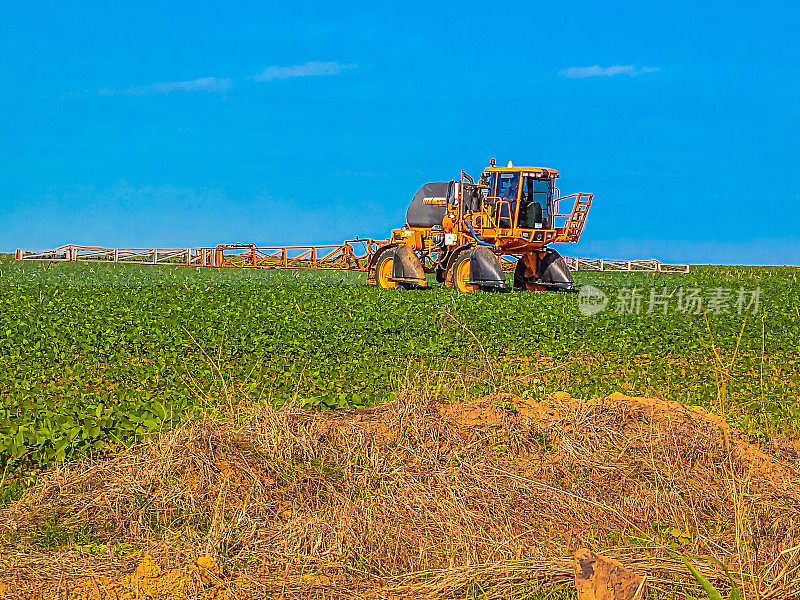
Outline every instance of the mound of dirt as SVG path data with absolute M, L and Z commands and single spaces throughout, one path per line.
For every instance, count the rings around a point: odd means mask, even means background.
M 500 395 L 451 405 L 405 398 L 374 409 L 316 413 L 290 408 L 279 411 L 260 409 L 244 424 L 191 423 L 125 455 L 51 471 L 15 505 L 0 511 L 5 597 L 218 597 L 227 593 L 252 597 L 439 597 L 466 593 L 476 585 L 496 596 L 522 592 L 543 577 L 555 582 L 572 580 L 572 552 L 584 545 L 615 558 L 656 587 L 689 581 L 684 566 L 672 553 L 716 556 L 734 570 L 754 574 L 744 582 L 763 594 L 800 593 L 797 582 L 800 537 L 800 473 L 797 462 L 768 454 L 731 431 L 723 419 L 699 409 L 651 399 L 616 395 L 584 402 L 560 393 L 540 401 Z M 44 526 L 90 533 L 109 549 L 123 541 L 128 551 L 88 557 L 68 543 L 58 551 L 45 552 L 37 541 Z M 699 565 L 708 577 L 723 581 L 710 563 Z
M 145 555 L 133 571 L 116 577 L 100 576 L 82 576 L 63 579 L 47 578 L 17 579 L 0 589 L 3 598 L 18 597 L 33 600 L 49 600 L 55 598 L 69 598 L 73 600 L 95 600 L 99 598 L 118 600 L 135 600 L 143 598 L 156 598 L 166 600 L 183 600 L 187 598 L 213 598 L 221 600 L 234 600 L 228 585 L 217 585 L 224 582 L 219 576 L 220 568 L 209 554 L 199 558 L 196 564 L 181 568 L 163 569 L 149 555 Z

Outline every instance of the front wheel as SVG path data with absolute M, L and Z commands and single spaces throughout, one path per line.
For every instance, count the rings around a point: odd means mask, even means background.
M 473 292 L 479 289 L 479 285 L 470 283 L 470 252 L 463 252 L 454 262 L 451 268 L 453 286 L 461 293 Z
M 531 280 L 537 280 L 536 275 L 537 255 L 534 253 L 523 256 L 517 263 L 514 274 L 514 288 L 535 292 L 544 291 L 546 290 L 545 286 L 532 282 Z

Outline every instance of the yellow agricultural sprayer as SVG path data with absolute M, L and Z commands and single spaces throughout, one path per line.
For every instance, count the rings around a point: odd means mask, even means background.
M 513 286 L 524 291 L 575 290 L 570 271 L 582 270 L 653 271 L 688 272 L 688 265 L 667 265 L 654 260 L 610 260 L 561 257 L 549 244 L 579 241 L 593 197 L 589 192 L 562 196 L 556 182 L 560 174 L 556 169 L 537 167 L 497 166 L 493 158 L 476 181 L 462 170 L 459 180 L 427 183 L 418 190 L 407 209 L 405 226 L 392 231 L 390 239 L 381 241 L 357 238 L 333 245 L 285 246 L 259 246 L 255 244 L 222 244 L 212 247 L 174 248 L 113 248 L 69 244 L 50 250 L 17 249 L 15 257 L 20 260 L 124 262 L 226 268 L 346 269 L 367 272 L 367 282 L 383 288 L 428 287 L 426 274 L 435 274 L 437 281 L 462 292 L 509 289 L 504 272 L 514 270 Z
M 459 181 L 427 183 L 418 190 L 407 210 L 405 227 L 392 231 L 391 239 L 379 248 L 369 263 L 368 281 L 385 288 L 401 286 L 427 286 L 425 273 L 434 272 L 438 281 L 465 293 L 479 289 L 507 289 L 501 257 L 510 255 L 517 258 L 513 279 L 515 287 L 530 290 L 573 290 L 573 281 L 565 260 L 547 244 L 558 242 L 575 242 L 579 239 L 593 198 L 592 194 L 580 193 L 562 197 L 555 183 L 560 174 L 554 169 L 535 167 L 496 166 L 494 159 L 476 182 L 462 170 Z M 569 213 L 560 213 L 565 202 L 571 202 Z

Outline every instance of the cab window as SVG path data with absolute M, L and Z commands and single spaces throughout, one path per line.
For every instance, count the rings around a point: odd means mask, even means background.
M 548 209 L 552 191 L 552 183 L 550 179 L 540 179 L 530 176 L 523 177 L 523 183 L 519 216 L 519 226 L 526 228 L 535 228 L 539 227 L 548 228 L 549 218 Z
M 497 188 L 496 195 L 501 198 L 509 200 L 515 200 L 517 196 L 517 192 L 519 183 L 519 173 L 499 173 L 497 179 Z

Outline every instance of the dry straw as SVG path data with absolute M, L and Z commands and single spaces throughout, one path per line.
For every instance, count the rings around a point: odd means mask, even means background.
M 673 403 L 618 397 L 583 403 L 560 394 L 537 402 L 503 395 L 455 404 L 441 404 L 423 392 L 407 389 L 396 401 L 376 409 L 313 413 L 296 409 L 253 408 L 246 423 L 190 423 L 119 457 L 69 466 L 48 473 L 17 504 L 3 511 L 0 522 L 6 541 L 1 557 L 12 592 L 48 580 L 66 581 L 82 575 L 111 576 L 134 569 L 146 551 L 162 567 L 183 569 L 194 583 L 182 592 L 189 597 L 205 593 L 197 571 L 187 567 L 208 552 L 224 567 L 221 579 L 234 597 L 441 598 L 476 594 L 486 598 L 529 597 L 544 583 L 563 586 L 572 578 L 571 553 L 585 545 L 616 558 L 648 580 L 648 592 L 693 583 L 677 554 L 717 556 L 739 579 L 747 598 L 788 598 L 800 595 L 800 489 L 796 449 L 786 443 L 770 455 L 736 436 L 720 418 Z M 31 544 L 33 533 L 48 521 L 65 528 L 90 525 L 109 540 L 124 541 L 134 548 L 132 555 L 91 557 L 68 548 L 47 552 Z M 702 572 L 724 590 L 725 580 L 710 562 L 697 562 Z

